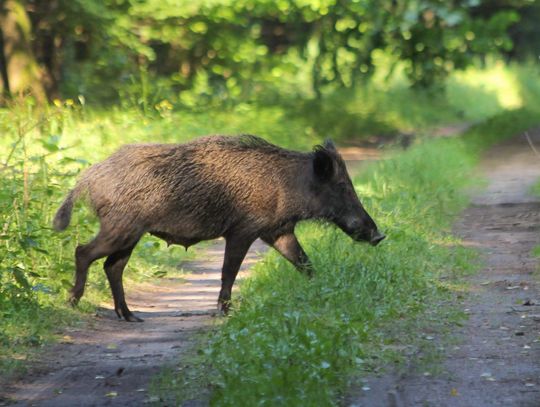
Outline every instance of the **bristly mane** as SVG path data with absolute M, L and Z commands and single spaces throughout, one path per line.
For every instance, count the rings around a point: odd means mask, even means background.
M 245 149 L 256 150 L 262 152 L 276 154 L 279 156 L 292 156 L 297 157 L 306 155 L 306 153 L 288 149 L 275 145 L 264 139 L 260 137 L 254 135 L 248 134 L 243 134 L 233 137 L 228 137 L 226 142 L 229 142 L 239 149 Z
M 239 134 L 236 138 L 238 145 L 243 147 L 250 148 L 265 149 L 263 150 L 270 149 L 281 149 L 277 146 L 260 137 L 254 135 L 248 134 Z
M 337 158 L 340 157 L 332 141 L 328 139 L 324 141 L 324 143 L 314 146 L 312 152 L 304 152 L 292 150 L 275 145 L 264 139 L 258 136 L 250 134 L 241 134 L 236 136 L 219 136 L 219 143 L 226 144 L 234 148 L 243 150 L 246 149 L 277 154 L 281 156 L 306 156 L 313 157 L 314 154 L 319 151 L 324 151 Z M 213 137 L 209 137 L 206 141 L 211 141 Z

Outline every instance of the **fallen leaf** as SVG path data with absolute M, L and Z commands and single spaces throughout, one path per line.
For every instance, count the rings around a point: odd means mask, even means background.
M 458 391 L 456 390 L 458 389 L 452 388 L 450 392 L 451 396 L 454 396 L 455 397 L 459 395 Z
M 109 397 L 113 398 L 118 396 L 118 393 L 114 391 L 106 393 L 107 394 L 104 396 Z
M 485 372 L 480 375 L 482 377 L 490 377 L 493 375 L 489 372 Z
M 144 403 L 146 404 L 151 403 L 155 403 L 161 400 L 160 399 L 158 396 L 152 396 L 150 397 L 143 402 Z
M 114 343 L 111 343 L 107 345 L 106 348 L 109 349 L 117 349 L 118 347 L 118 345 Z

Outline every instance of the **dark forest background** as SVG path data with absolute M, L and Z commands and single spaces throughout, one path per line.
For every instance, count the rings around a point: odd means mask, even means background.
M 540 46 L 540 2 L 528 0 L 356 0 L 202 0 L 2 0 L 0 10 L 0 86 L 5 95 L 31 92 L 39 100 L 82 97 L 94 103 L 113 103 L 125 98 L 153 97 L 175 101 L 184 93 L 201 102 L 211 99 L 251 98 L 264 89 L 265 93 L 303 93 L 310 97 L 320 97 L 326 88 L 351 88 L 370 77 L 377 70 L 377 56 L 383 55 L 385 68 L 390 76 L 395 66 L 401 66 L 412 86 L 427 87 L 436 84 L 454 70 L 464 68 L 493 54 L 520 61 L 537 58 Z

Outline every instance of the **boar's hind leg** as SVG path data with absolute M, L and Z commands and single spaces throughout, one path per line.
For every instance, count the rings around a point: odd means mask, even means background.
M 88 273 L 88 269 L 95 260 L 108 256 L 123 248 L 128 247 L 133 244 L 133 241 L 138 241 L 138 237 L 130 242 L 119 237 L 120 235 L 106 232 L 102 229 L 94 239 L 89 243 L 84 245 L 80 245 L 76 248 L 75 255 L 76 270 L 75 277 L 75 284 L 71 291 L 70 301 L 72 305 L 76 305 L 84 292 L 86 282 Z
M 226 243 L 224 261 L 222 271 L 222 284 L 218 299 L 218 309 L 225 314 L 229 311 L 232 287 L 236 278 L 238 271 L 245 256 L 254 239 L 242 239 L 230 237 L 226 239 Z
M 108 256 L 104 264 L 104 268 L 109 281 L 114 301 L 115 311 L 119 318 L 123 317 L 126 321 L 133 322 L 142 322 L 143 320 L 135 316 L 129 309 L 125 300 L 125 297 L 122 280 L 123 271 L 129 259 L 135 245 L 134 245 L 126 249 L 118 251 Z
M 313 272 L 313 267 L 308 257 L 299 243 L 293 232 L 281 235 L 274 239 L 268 239 L 264 238 L 263 240 L 274 248 L 284 257 L 294 265 L 298 270 L 311 276 Z

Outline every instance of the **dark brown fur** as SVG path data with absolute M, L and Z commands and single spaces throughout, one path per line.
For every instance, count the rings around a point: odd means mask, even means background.
M 227 137 L 215 136 L 200 139 L 190 143 L 173 145 L 155 144 L 125 146 L 104 161 L 89 168 L 58 210 L 53 225 L 58 231 L 68 227 L 74 200 L 82 195 L 86 197 L 99 218 L 101 227 L 96 239 L 76 249 L 76 277 L 71 299 L 76 304 L 83 294 L 89 265 L 98 258 L 107 257 L 104 267 L 111 286 L 117 314 L 130 321 L 140 320 L 129 311 L 125 301 L 122 282 L 122 273 L 133 249 L 143 234 L 148 232 L 172 244 L 179 244 L 187 247 L 201 241 L 223 236 L 227 240 L 222 276 L 222 287 L 218 301 L 220 308 L 227 312 L 232 286 L 239 268 L 250 245 L 258 238 L 272 246 L 300 270 L 311 273 L 309 260 L 294 236 L 295 223 L 305 219 L 324 219 L 335 223 L 354 238 L 376 244 L 385 237 L 377 232 L 376 225 L 363 208 L 355 193 L 343 161 L 331 143 L 316 147 L 313 153 L 301 153 L 280 148 L 254 136 Z

